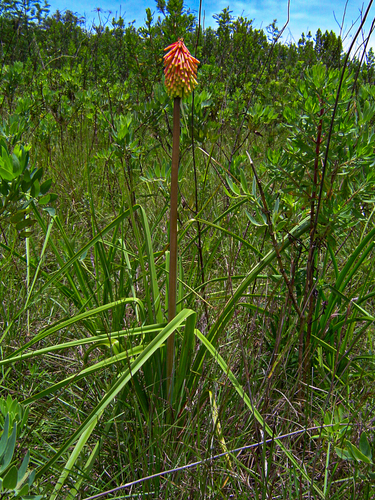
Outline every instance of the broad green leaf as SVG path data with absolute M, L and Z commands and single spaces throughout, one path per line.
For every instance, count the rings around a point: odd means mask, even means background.
M 245 211 L 246 215 L 252 224 L 259 227 L 267 226 L 267 225 L 263 220 L 260 222 L 258 222 L 245 208 Z
M 8 440 L 9 428 L 9 413 L 7 412 L 5 416 L 3 431 L 1 436 L 0 443 L 0 460 L 1 460 L 5 452 Z
M 10 182 L 14 180 L 17 176 L 12 172 L 3 167 L 0 166 L 0 179 L 3 179 Z M 0 164 L 1 166 L 1 162 Z
M 30 453 L 29 450 L 28 450 L 18 471 L 17 476 L 17 489 L 19 489 L 26 479 L 27 475 L 27 469 L 29 462 Z
M 46 194 L 38 199 L 38 204 L 41 205 L 45 205 L 49 203 L 51 199 L 51 195 L 50 194 Z
M 15 421 L 13 428 L 12 433 L 7 442 L 7 445 L 4 454 L 2 458 L 2 462 L 0 466 L 0 474 L 5 471 L 11 462 L 14 453 L 16 441 L 17 429 L 17 424 Z
M 365 463 L 370 464 L 371 463 L 371 459 L 369 458 L 360 451 L 357 447 L 347 440 L 344 441 L 346 448 L 353 458 L 357 460 L 357 461 L 361 461 Z
M 23 220 L 22 220 L 16 224 L 16 229 L 19 231 L 29 228 L 35 225 L 36 221 L 32 219 L 28 218 Z
M 20 210 L 10 218 L 10 220 L 12 224 L 16 224 L 21 221 L 25 218 L 25 210 Z
M 244 192 L 244 193 L 248 193 L 248 186 L 247 182 L 243 169 L 240 170 L 241 185 Z
M 8 471 L 3 479 L 3 488 L 11 490 L 15 490 L 17 483 L 17 468 L 14 464 Z
M 17 485 L 17 468 L 14 464 L 8 471 L 5 476 L 3 480 L 3 488 L 10 490 L 14 490 Z
M 41 184 L 40 189 L 40 193 L 43 195 L 45 195 L 49 190 L 52 184 L 52 179 L 49 179 L 47 180 Z M 40 203 L 40 200 L 39 201 Z
M 29 492 L 29 486 L 26 482 L 20 489 L 17 489 L 17 493 L 18 497 L 22 497 L 23 500 L 25 500 L 25 499 Z M 31 497 L 34 498 L 36 497 Z
M 372 460 L 372 453 L 371 448 L 368 441 L 367 436 L 365 432 L 362 432 L 361 435 L 359 442 L 359 448 L 362 454 L 368 458 L 370 460 Z

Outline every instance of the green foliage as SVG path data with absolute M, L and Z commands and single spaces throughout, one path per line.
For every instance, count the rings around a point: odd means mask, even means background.
M 13 400 L 9 394 L 6 399 L 1 397 L 0 402 L 0 425 L 4 430 L 5 420 L 7 417 L 9 420 L 9 430 L 13 429 L 14 424 L 17 423 L 17 438 L 24 437 L 26 430 L 26 425 L 29 413 L 29 408 L 25 408 L 19 404 L 17 400 Z
M 287 179 L 281 185 L 282 194 L 291 195 L 302 204 L 295 207 L 298 213 L 300 206 L 310 207 L 311 201 L 320 197 L 321 207 L 319 218 L 325 232 L 333 233 L 335 227 L 357 223 L 361 215 L 361 201 L 369 196 L 373 188 L 371 169 L 373 158 L 371 151 L 373 147 L 372 118 L 375 111 L 375 103 L 364 86 L 360 92 L 368 97 L 351 100 L 353 80 L 350 76 L 345 77 L 341 89 L 339 99 L 336 106 L 336 96 L 340 75 L 337 70 L 327 70 L 322 64 L 307 70 L 305 77 L 298 82 L 298 97 L 292 106 L 285 107 L 283 114 L 284 124 L 290 131 L 286 147 L 268 151 L 268 161 L 265 166 L 272 172 L 274 179 Z M 321 180 L 313 172 L 316 164 L 324 168 L 324 182 L 319 192 L 318 186 Z M 288 216 L 293 217 L 289 211 Z
M 42 206 L 46 205 L 56 199 L 56 194 L 47 194 L 52 184 L 52 180 L 41 182 L 43 172 L 42 168 L 35 168 L 31 170 L 29 164 L 29 148 L 16 144 L 11 152 L 9 151 L 4 137 L 11 136 L 16 137 L 16 131 L 14 130 L 16 122 L 13 120 L 8 128 L 3 125 L 0 131 L 3 136 L 0 140 L 1 155 L 0 160 L 0 224 L 3 225 L 10 222 L 19 233 L 21 237 L 26 237 L 30 234 L 30 230 L 36 222 L 30 215 L 30 206 L 32 202 L 37 202 Z
M 2 427 L 2 431 L 0 434 L 0 496 L 3 498 L 5 494 L 7 498 L 20 498 L 26 500 L 38 500 L 42 499 L 43 495 L 28 495 L 35 478 L 35 471 L 31 472 L 28 469 L 30 455 L 28 451 L 22 462 L 19 470 L 16 465 L 12 465 L 12 460 L 16 445 L 17 429 L 17 420 L 14 419 L 14 411 L 17 407 L 18 412 L 17 415 L 22 412 L 19 405 L 16 401 L 12 401 L 8 399 L 6 400 L 0 399 L 2 413 L 6 406 L 10 407 L 12 413 L 6 412 Z M 25 421 L 20 424 L 25 426 Z

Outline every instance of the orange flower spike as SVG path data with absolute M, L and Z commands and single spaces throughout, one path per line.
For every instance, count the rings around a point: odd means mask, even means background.
M 181 38 L 176 42 L 169 46 L 164 50 L 169 52 L 164 56 L 165 76 L 165 84 L 168 94 L 172 97 L 184 97 L 189 95 L 197 84 L 197 68 L 199 61 L 191 55 L 189 51 L 184 44 L 183 39 Z

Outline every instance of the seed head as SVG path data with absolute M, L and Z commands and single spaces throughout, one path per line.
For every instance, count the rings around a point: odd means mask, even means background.
M 197 84 L 197 68 L 199 61 L 191 55 L 184 43 L 182 37 L 178 41 L 164 49 L 165 51 L 169 51 L 164 57 L 164 62 L 165 84 L 168 93 L 172 98 L 179 97 L 181 98 L 189 95 Z

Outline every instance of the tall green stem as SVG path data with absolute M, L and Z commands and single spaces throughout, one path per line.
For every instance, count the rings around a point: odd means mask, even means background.
M 169 323 L 175 317 L 176 313 L 177 274 L 177 215 L 178 193 L 178 178 L 179 156 L 180 126 L 180 97 L 174 98 L 173 125 L 173 142 L 172 157 L 171 180 L 170 211 L 170 257 L 169 276 L 168 319 Z M 175 336 L 173 332 L 167 340 L 167 389 L 168 399 L 172 404 L 173 376 L 174 368 L 175 340 Z

